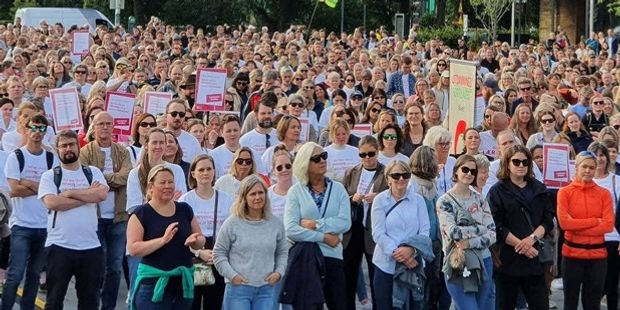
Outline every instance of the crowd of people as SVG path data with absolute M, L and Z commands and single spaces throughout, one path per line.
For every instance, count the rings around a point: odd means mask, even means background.
M 266 28 L 218 26 L 212 34 L 191 25 L 178 29 L 154 17 L 146 25 L 131 29 L 98 27 L 92 31 L 90 53 L 80 56 L 71 55 L 71 33 L 84 27 L 41 22 L 39 27 L 25 27 L 19 22 L 0 26 L 0 136 L 0 235 L 3 239 L 2 309 L 12 309 L 21 282 L 24 286 L 19 303 L 23 309 L 33 309 L 38 290 L 46 290 L 46 309 L 62 309 L 69 283 L 74 276 L 79 309 L 115 309 L 121 281 L 127 281 L 129 309 L 324 309 L 357 309 L 450 309 L 547 309 L 557 307 L 550 300 L 551 287 L 564 290 L 563 309 L 599 309 L 602 302 L 617 310 L 620 269 L 620 238 L 616 214 L 619 196 L 620 66 L 619 40 L 609 31 L 571 45 L 561 28 L 542 43 L 532 41 L 513 48 L 506 42 L 485 42 L 471 50 L 465 37 L 452 47 L 439 40 L 417 41 L 415 26 L 404 39 L 383 29 L 337 34 L 294 26 L 281 33 Z M 483 107 L 457 142 L 447 126 L 450 109 L 450 60 L 465 59 L 477 65 L 476 100 L 470 108 Z M 225 68 L 224 111 L 208 112 L 194 110 L 197 69 Z M 49 89 L 74 86 L 78 91 L 84 126 L 80 131 L 56 130 Z M 545 143 L 568 144 L 575 168 L 570 183 L 558 189 L 544 185 Z M 113 129 L 117 123 L 105 107 L 110 91 L 136 94 L 131 136 L 119 136 Z M 148 114 L 144 106 L 144 94 L 150 90 L 174 95 L 162 114 Z M 455 144 L 464 146 L 454 154 Z

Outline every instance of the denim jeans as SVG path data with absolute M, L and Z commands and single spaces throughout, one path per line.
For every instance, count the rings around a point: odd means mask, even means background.
M 226 286 L 224 296 L 223 310 L 262 310 L 277 309 L 277 294 L 279 291 L 276 287 L 268 284 L 259 287 L 255 287 L 246 285 L 234 285 L 229 282 Z
M 161 310 L 187 310 L 191 309 L 193 299 L 187 299 L 182 297 L 182 292 L 178 295 L 170 295 L 165 292 L 161 302 L 156 303 L 152 302 L 154 292 L 155 284 L 145 284 L 141 283 L 136 293 L 135 298 L 136 309 Z
M 479 285 L 479 289 L 477 293 L 465 293 L 462 286 L 449 282 L 446 277 L 446 283 L 447 289 L 457 310 L 467 310 L 471 309 L 488 310 L 493 310 L 495 307 L 495 301 L 493 285 L 493 266 L 492 257 L 484 258 L 484 264 L 487 276 L 487 280 Z
M 98 236 L 101 243 L 104 254 L 104 263 L 105 269 L 104 280 L 102 286 L 101 293 L 102 310 L 115 309 L 122 271 L 122 262 L 125 254 L 127 222 L 126 221 L 114 223 L 112 219 L 99 219 L 98 226 Z
M 15 302 L 17 289 L 24 276 L 24 272 L 26 272 L 26 277 L 24 285 L 24 291 L 20 303 L 21 309 L 34 309 L 34 304 L 38 289 L 40 274 L 43 267 L 44 257 L 44 244 L 46 239 L 47 233 L 45 228 L 28 228 L 15 225 L 11 229 L 11 240 L 9 264 L 6 276 L 6 281 L 2 295 L 2 309 L 12 309 Z

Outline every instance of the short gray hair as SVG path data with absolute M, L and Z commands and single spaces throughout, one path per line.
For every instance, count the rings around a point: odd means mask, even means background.
M 488 158 L 483 154 L 478 154 L 473 156 L 475 160 L 476 166 L 479 168 L 477 169 L 486 168 L 488 169 L 490 166 L 490 162 Z
M 423 141 L 423 145 L 429 146 L 433 148 L 435 147 L 435 144 L 443 142 L 451 142 L 451 135 L 448 130 L 441 126 L 432 126 L 427 132 L 425 137 Z

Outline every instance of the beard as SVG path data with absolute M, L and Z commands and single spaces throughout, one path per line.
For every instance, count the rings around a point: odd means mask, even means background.
M 78 160 L 78 156 L 71 152 L 67 153 L 65 153 L 60 159 L 60 161 L 64 164 L 70 164 L 74 163 Z
M 270 120 L 266 120 L 258 122 L 258 126 L 264 129 L 267 129 L 272 127 L 273 126 L 273 122 Z

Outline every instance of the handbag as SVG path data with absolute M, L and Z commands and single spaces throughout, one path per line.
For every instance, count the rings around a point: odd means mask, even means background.
M 209 286 L 215 284 L 215 278 L 213 270 L 213 266 L 201 261 L 194 264 L 194 286 Z M 218 203 L 219 199 L 218 191 L 215 189 L 215 204 L 214 211 L 213 234 L 213 238 L 206 238 L 209 242 L 208 248 L 212 249 L 214 245 L 216 232 L 217 220 Z
M 544 237 L 536 242 L 535 247 L 538 251 L 538 259 L 541 264 L 548 264 L 553 262 L 554 258 L 554 250 L 550 238 L 550 234 L 546 232 Z M 535 230 L 532 223 L 530 216 L 526 210 L 522 206 L 520 211 L 522 211 L 527 222 L 531 230 L 533 231 Z

